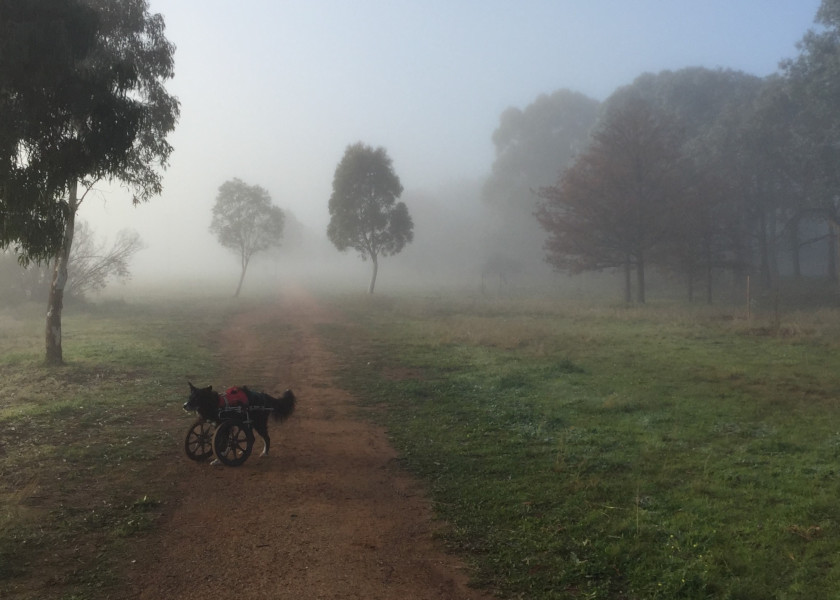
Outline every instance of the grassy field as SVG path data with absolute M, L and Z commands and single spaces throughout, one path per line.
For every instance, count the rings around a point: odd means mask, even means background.
M 110 597 L 131 557 L 131 544 L 149 530 L 174 498 L 177 465 L 183 460 L 182 437 L 188 423 L 179 408 L 186 396 L 186 378 L 207 381 L 215 363 L 208 343 L 223 321 L 226 309 L 197 310 L 194 303 L 159 304 L 144 306 L 116 304 L 99 308 L 96 313 L 71 309 L 65 311 L 64 334 L 65 366 L 56 369 L 43 366 L 43 306 L 32 306 L 0 311 L 0 598 L 74 599 Z
M 325 297 L 348 317 L 342 323 L 321 326 L 321 333 L 343 362 L 337 380 L 357 395 L 367 417 L 386 423 L 405 466 L 424 480 L 442 521 L 444 542 L 474 565 L 474 581 L 508 598 L 835 598 L 840 585 L 840 405 L 840 310 L 744 317 L 720 311 L 653 306 L 630 309 L 539 300 L 505 301 L 468 297 Z M 212 342 L 233 313 L 249 308 L 246 303 L 156 303 L 104 306 L 97 312 L 69 310 L 65 320 L 66 367 L 51 370 L 42 365 L 42 306 L 0 311 L 0 598 L 77 600 L 109 597 L 119 586 L 134 541 L 150 532 L 175 498 L 185 420 L 180 413 L 186 378 L 212 382 L 221 376 Z
M 334 349 L 348 361 L 339 376 L 387 426 L 406 466 L 427 481 L 439 515 L 446 521 L 445 542 L 475 565 L 475 583 L 513 598 L 836 598 L 840 583 L 840 311 L 830 310 L 750 319 L 715 311 L 650 306 L 642 308 L 574 307 L 558 302 L 430 298 L 419 300 L 376 298 L 341 304 L 353 325 L 323 327 Z

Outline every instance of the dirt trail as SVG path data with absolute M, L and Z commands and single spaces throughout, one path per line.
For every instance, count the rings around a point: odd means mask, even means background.
M 270 424 L 272 450 L 269 458 L 258 458 L 263 443 L 258 439 L 252 457 L 240 468 L 211 467 L 205 464 L 188 464 L 179 487 L 181 502 L 147 546 L 153 554 L 139 559 L 133 570 L 134 598 L 236 599 L 472 599 L 489 597 L 467 587 L 465 569 L 432 538 L 434 527 L 428 502 L 420 486 L 400 469 L 383 430 L 354 417 L 353 399 L 331 382 L 330 369 L 335 358 L 321 346 L 314 330 L 315 324 L 336 319 L 302 291 L 285 294 L 278 303 L 241 314 L 225 331 L 222 344 L 232 371 L 260 372 L 263 381 L 276 381 L 275 393 L 291 386 L 299 398 L 297 413 L 286 425 Z M 279 320 L 295 328 L 295 348 L 274 347 L 257 333 L 262 325 Z

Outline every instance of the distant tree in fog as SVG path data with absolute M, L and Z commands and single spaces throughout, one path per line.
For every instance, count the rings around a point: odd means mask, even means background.
M 498 277 L 499 288 L 501 289 L 502 285 L 508 285 L 511 279 L 524 270 L 520 261 L 498 253 L 492 255 L 486 259 L 482 267 L 481 274 L 481 287 L 482 291 L 486 291 L 485 279 L 492 277 Z
M 537 213 L 538 220 L 549 234 L 546 260 L 558 270 L 574 273 L 622 267 L 625 275 L 625 301 L 631 302 L 632 272 L 636 272 L 638 303 L 645 303 L 645 271 L 649 252 L 662 242 L 672 226 L 680 193 L 681 161 L 678 142 L 673 125 L 668 116 L 651 108 L 650 104 L 632 93 L 611 106 L 593 137 L 593 143 L 559 179 L 556 185 L 543 188 L 539 193 L 544 200 Z
M 138 233 L 132 230 L 121 230 L 111 246 L 103 242 L 98 242 L 92 228 L 86 222 L 80 221 L 75 228 L 74 239 L 69 262 L 68 279 L 65 288 L 65 299 L 84 300 L 88 294 L 101 291 L 111 279 L 126 279 L 130 277 L 130 261 L 136 253 L 143 249 L 144 245 Z M 0 252 L 0 286 L 3 290 L 0 299 L 13 302 L 28 300 L 44 300 L 48 297 L 52 268 L 47 264 L 38 265 L 33 262 L 26 266 L 19 264 L 11 252 Z
M 533 218 L 539 199 L 535 191 L 542 187 L 552 185 L 560 175 L 589 144 L 591 131 L 597 120 L 600 103 L 580 93 L 564 89 L 548 94 L 542 94 L 524 108 L 509 107 L 500 114 L 498 126 L 492 134 L 495 155 L 492 170 L 483 185 L 482 196 L 496 223 L 487 233 L 484 251 L 487 257 L 503 254 L 519 259 L 533 272 L 538 272 L 545 235 Z
M 413 222 L 405 204 L 397 201 L 403 190 L 400 180 L 393 170 L 392 161 L 383 147 L 375 148 L 360 143 L 348 147 L 335 172 L 333 183 L 333 190 L 328 206 L 331 218 L 326 232 L 330 240 L 341 252 L 351 248 L 355 249 L 363 260 L 371 259 L 373 268 L 368 292 L 373 294 L 377 276 L 379 257 L 397 254 L 413 239 Z
M 282 239 L 285 221 L 284 213 L 279 207 L 272 205 L 270 196 L 265 189 L 257 185 L 251 186 L 236 178 L 221 185 L 212 211 L 213 215 L 210 230 L 215 235 L 222 246 L 231 250 L 239 256 L 241 269 L 240 277 L 234 296 L 238 298 L 249 263 L 254 254 L 280 244 Z
M 666 240 L 649 253 L 647 265 L 655 265 L 664 272 L 680 277 L 686 282 L 689 300 L 693 300 L 698 283 L 705 284 L 707 302 L 711 303 L 715 273 L 730 270 L 737 272 L 749 266 L 746 241 L 761 238 L 760 232 L 753 231 L 757 212 L 751 205 L 757 207 L 766 200 L 759 187 L 772 187 L 773 171 L 765 169 L 761 176 L 756 176 L 761 152 L 747 141 L 745 125 L 753 119 L 755 102 L 765 84 L 761 78 L 734 70 L 691 67 L 673 71 L 642 74 L 631 85 L 618 91 L 605 102 L 607 113 L 612 104 L 631 92 L 649 103 L 652 109 L 670 115 L 680 129 L 679 151 L 686 159 L 682 165 L 684 184 L 677 211 L 681 217 L 673 222 Z
M 130 275 L 130 262 L 136 253 L 143 249 L 144 245 L 138 233 L 132 230 L 121 230 L 110 247 L 96 241 L 93 231 L 87 223 L 81 222 L 76 229 L 75 240 L 70 259 L 71 270 L 66 287 L 67 295 L 74 298 L 84 298 L 87 294 L 103 290 L 110 279 L 127 279 Z
M 508 108 L 501 114 L 498 126 L 492 136 L 496 156 L 492 168 L 492 172 L 485 183 L 483 193 L 485 201 L 489 204 L 531 215 L 538 199 L 531 191 L 554 183 L 562 170 L 571 165 L 577 154 L 588 146 L 590 134 L 598 116 L 599 102 L 580 93 L 563 89 L 548 95 L 541 95 L 523 110 L 515 107 Z
M 794 59 L 783 62 L 782 66 L 791 95 L 799 108 L 794 131 L 795 145 L 788 154 L 789 158 L 799 159 L 808 169 L 799 180 L 808 188 L 807 209 L 829 225 L 829 271 L 834 283 L 840 282 L 840 261 L 837 254 L 840 248 L 840 145 L 837 141 L 840 137 L 840 0 L 822 0 L 814 21 L 820 27 L 807 31 L 798 45 L 799 55 Z

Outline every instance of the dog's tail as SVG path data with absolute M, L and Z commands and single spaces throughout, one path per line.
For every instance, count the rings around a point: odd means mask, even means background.
M 284 421 L 290 417 L 295 410 L 296 400 L 294 393 L 290 390 L 286 390 L 279 399 L 267 395 L 267 406 L 271 407 L 274 418 L 277 421 Z

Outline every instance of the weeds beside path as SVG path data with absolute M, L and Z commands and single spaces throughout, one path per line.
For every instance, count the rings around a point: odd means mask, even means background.
M 315 326 L 341 318 L 324 310 L 307 293 L 297 291 L 284 295 L 278 303 L 256 307 L 235 316 L 218 342 L 225 369 L 215 381 L 193 383 L 218 387 L 246 383 L 273 393 L 291 386 L 300 400 L 295 416 L 283 426 L 271 425 L 272 449 L 270 458 L 258 458 L 262 443 L 258 438 L 253 456 L 240 468 L 212 467 L 206 464 L 186 464 L 179 487 L 181 500 L 155 534 L 142 541 L 129 572 L 136 598 L 268 598 L 465 599 L 483 597 L 466 586 L 467 574 L 433 540 L 432 514 L 421 487 L 400 469 L 383 430 L 354 417 L 354 399 L 333 385 L 330 373 L 336 359 L 322 347 L 315 333 Z

